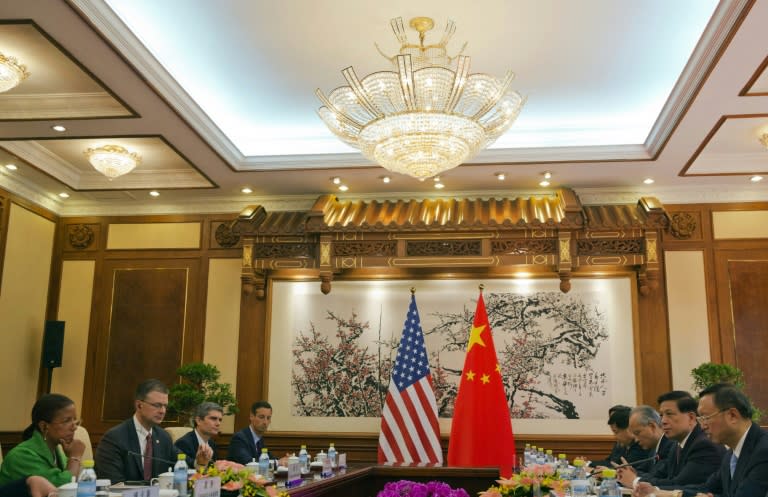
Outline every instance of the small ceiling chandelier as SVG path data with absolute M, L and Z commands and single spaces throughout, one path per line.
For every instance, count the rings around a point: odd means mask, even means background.
M 523 96 L 508 89 L 515 75 L 509 70 L 503 80 L 481 73 L 469 74 L 470 58 L 459 53 L 451 58 L 447 54 L 446 45 L 455 32 L 454 21 L 449 21 L 439 43 L 424 45 L 425 34 L 434 27 L 433 19 L 418 16 L 410 21 L 410 27 L 419 32 L 419 44 L 408 43 L 402 18 L 393 19 L 390 23 L 397 39 L 401 45 L 399 54 L 389 57 L 376 46 L 382 56 L 391 61 L 396 72 L 384 71 L 373 73 L 360 80 L 351 66 L 341 71 L 349 85 L 334 89 L 327 97 L 318 89 L 316 93 L 323 105 L 318 110 L 319 115 L 333 133 L 346 143 L 361 150 L 364 156 L 390 170 L 423 180 L 458 166 L 492 143 L 512 125 L 524 103 Z
M 84 152 L 92 166 L 98 171 L 107 176 L 110 180 L 128 173 L 134 169 L 141 161 L 141 157 L 138 154 L 130 152 L 121 146 L 117 145 L 106 145 L 98 148 L 89 148 Z
M 763 132 L 759 138 L 760 143 L 761 142 L 764 147 L 768 148 L 768 132 L 765 132 L 764 134 Z
M 7 56 L 0 52 L 0 93 L 10 90 L 18 85 L 30 75 L 25 66 L 19 63 L 17 59 L 11 56 Z

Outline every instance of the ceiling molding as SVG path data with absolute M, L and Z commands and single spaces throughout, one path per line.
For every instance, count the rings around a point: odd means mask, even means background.
M 0 187 L 56 214 L 60 213 L 61 207 L 61 203 L 59 198 L 54 195 L 43 193 L 38 186 L 32 182 L 27 181 L 24 177 L 8 173 L 2 168 L 0 168 Z
M 5 95 L 0 101 L 0 120 L 61 119 L 125 117 L 132 117 L 131 113 L 126 109 L 109 94 L 105 92 L 96 92 L 92 93 L 18 94 Z
M 63 183 L 70 188 L 75 190 L 79 188 L 82 172 L 75 166 L 51 151 L 39 143 L 34 141 L 10 141 L 6 142 L 0 142 L 0 146 L 6 150 L 39 170 Z
M 207 139 L 212 148 L 231 164 L 238 164 L 246 158 L 218 127 L 145 47 L 141 42 L 103 0 L 71 0 L 72 4 L 87 17 L 94 26 L 153 88 L 159 96 L 175 108 L 191 127 Z
M 687 111 L 721 56 L 752 5 L 753 0 L 740 0 L 731 2 L 720 2 L 712 18 L 684 69 L 646 140 L 646 146 L 651 156 L 657 157 Z

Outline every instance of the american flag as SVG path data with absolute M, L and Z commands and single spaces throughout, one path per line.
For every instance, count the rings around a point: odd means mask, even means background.
M 442 464 L 443 460 L 441 446 L 436 404 L 425 343 L 415 299 L 412 295 L 387 395 L 383 409 L 378 454 L 378 463 L 415 463 Z

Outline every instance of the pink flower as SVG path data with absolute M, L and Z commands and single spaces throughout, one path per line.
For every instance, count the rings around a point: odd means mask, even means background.
M 275 497 L 278 495 L 276 487 L 272 485 L 269 486 L 265 488 L 265 489 L 269 497 Z
M 242 488 L 243 487 L 243 483 L 241 481 L 237 480 L 233 480 L 221 485 L 221 488 L 225 490 L 238 490 Z
M 486 491 L 482 492 L 479 493 L 479 497 L 503 497 L 501 493 L 497 490 L 493 488 Z
M 238 472 L 244 469 L 244 466 L 235 462 L 226 460 L 219 460 L 214 463 L 217 470 L 223 472 L 227 471 L 228 469 L 232 469 L 233 472 Z

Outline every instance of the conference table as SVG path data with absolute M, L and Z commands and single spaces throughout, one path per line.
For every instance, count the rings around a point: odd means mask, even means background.
M 497 468 L 471 468 L 397 465 L 399 466 L 377 466 L 353 467 L 337 472 L 333 476 L 322 479 L 304 479 L 301 485 L 288 490 L 288 494 L 293 497 L 320 497 L 324 496 L 347 497 L 375 497 L 388 481 L 409 480 L 419 482 L 439 481 L 447 484 L 454 488 L 463 488 L 472 496 L 489 488 L 498 478 L 499 472 Z

